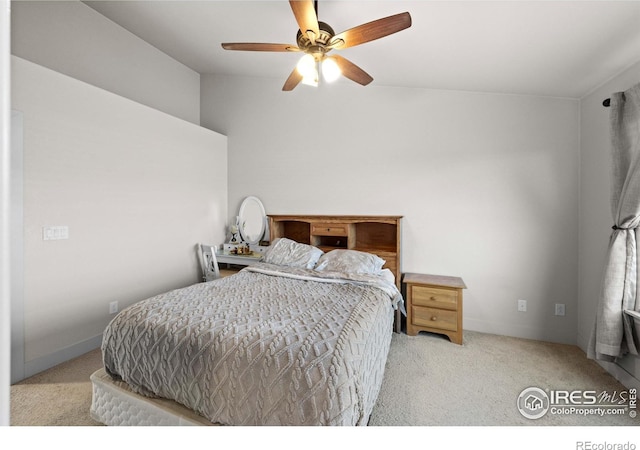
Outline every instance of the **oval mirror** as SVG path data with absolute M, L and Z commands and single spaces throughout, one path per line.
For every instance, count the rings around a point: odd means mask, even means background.
M 257 197 L 249 196 L 243 200 L 239 210 L 239 221 L 238 225 L 240 234 L 243 240 L 250 244 L 257 244 L 262 238 L 265 231 L 265 226 L 266 214 L 262 203 Z

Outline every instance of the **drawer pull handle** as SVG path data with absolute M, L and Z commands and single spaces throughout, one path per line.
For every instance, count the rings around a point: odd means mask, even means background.
M 436 321 L 438 319 L 436 318 L 438 317 L 435 316 L 431 317 L 432 322 L 433 321 Z

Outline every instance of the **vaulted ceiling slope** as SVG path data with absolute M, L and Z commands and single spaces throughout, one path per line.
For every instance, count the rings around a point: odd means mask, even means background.
M 600 85 L 640 60 L 640 1 L 389 1 L 319 0 L 318 17 L 339 32 L 369 21 L 406 11 L 411 13 L 412 26 L 400 33 L 353 48 L 346 49 L 340 54 L 365 69 L 375 79 L 371 85 L 376 85 L 581 98 Z M 253 42 L 296 43 L 297 25 L 287 0 L 269 1 L 109 1 L 84 1 L 84 3 L 149 43 L 201 74 L 215 74 L 286 78 L 299 58 L 299 53 L 229 52 L 222 49 L 221 42 Z

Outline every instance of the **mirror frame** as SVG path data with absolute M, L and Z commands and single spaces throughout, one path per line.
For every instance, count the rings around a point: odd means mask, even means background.
M 258 244 L 262 238 L 265 232 L 266 226 L 266 215 L 264 207 L 261 201 L 257 197 L 253 196 L 247 196 L 243 201 L 240 207 L 238 215 L 238 227 L 240 234 L 242 240 L 250 244 Z M 248 205 L 254 202 L 259 208 L 261 215 L 260 233 L 256 239 L 251 239 L 246 235 L 245 230 L 245 224 L 246 220 L 242 217 Z

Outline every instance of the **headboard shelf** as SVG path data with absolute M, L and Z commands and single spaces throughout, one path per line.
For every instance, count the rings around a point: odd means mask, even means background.
M 326 252 L 335 249 L 352 249 L 372 253 L 377 255 L 386 261 L 385 268 L 389 268 L 394 274 L 397 285 L 400 289 L 401 277 L 401 216 L 336 215 L 332 216 L 320 215 L 269 215 L 270 233 L 271 242 L 277 238 L 284 237 L 303 243 L 314 245 Z
M 309 244 L 311 243 L 310 222 L 306 221 L 302 221 L 294 219 L 280 220 L 274 221 L 270 216 L 270 240 L 272 241 L 277 237 L 286 237 L 300 243 Z

